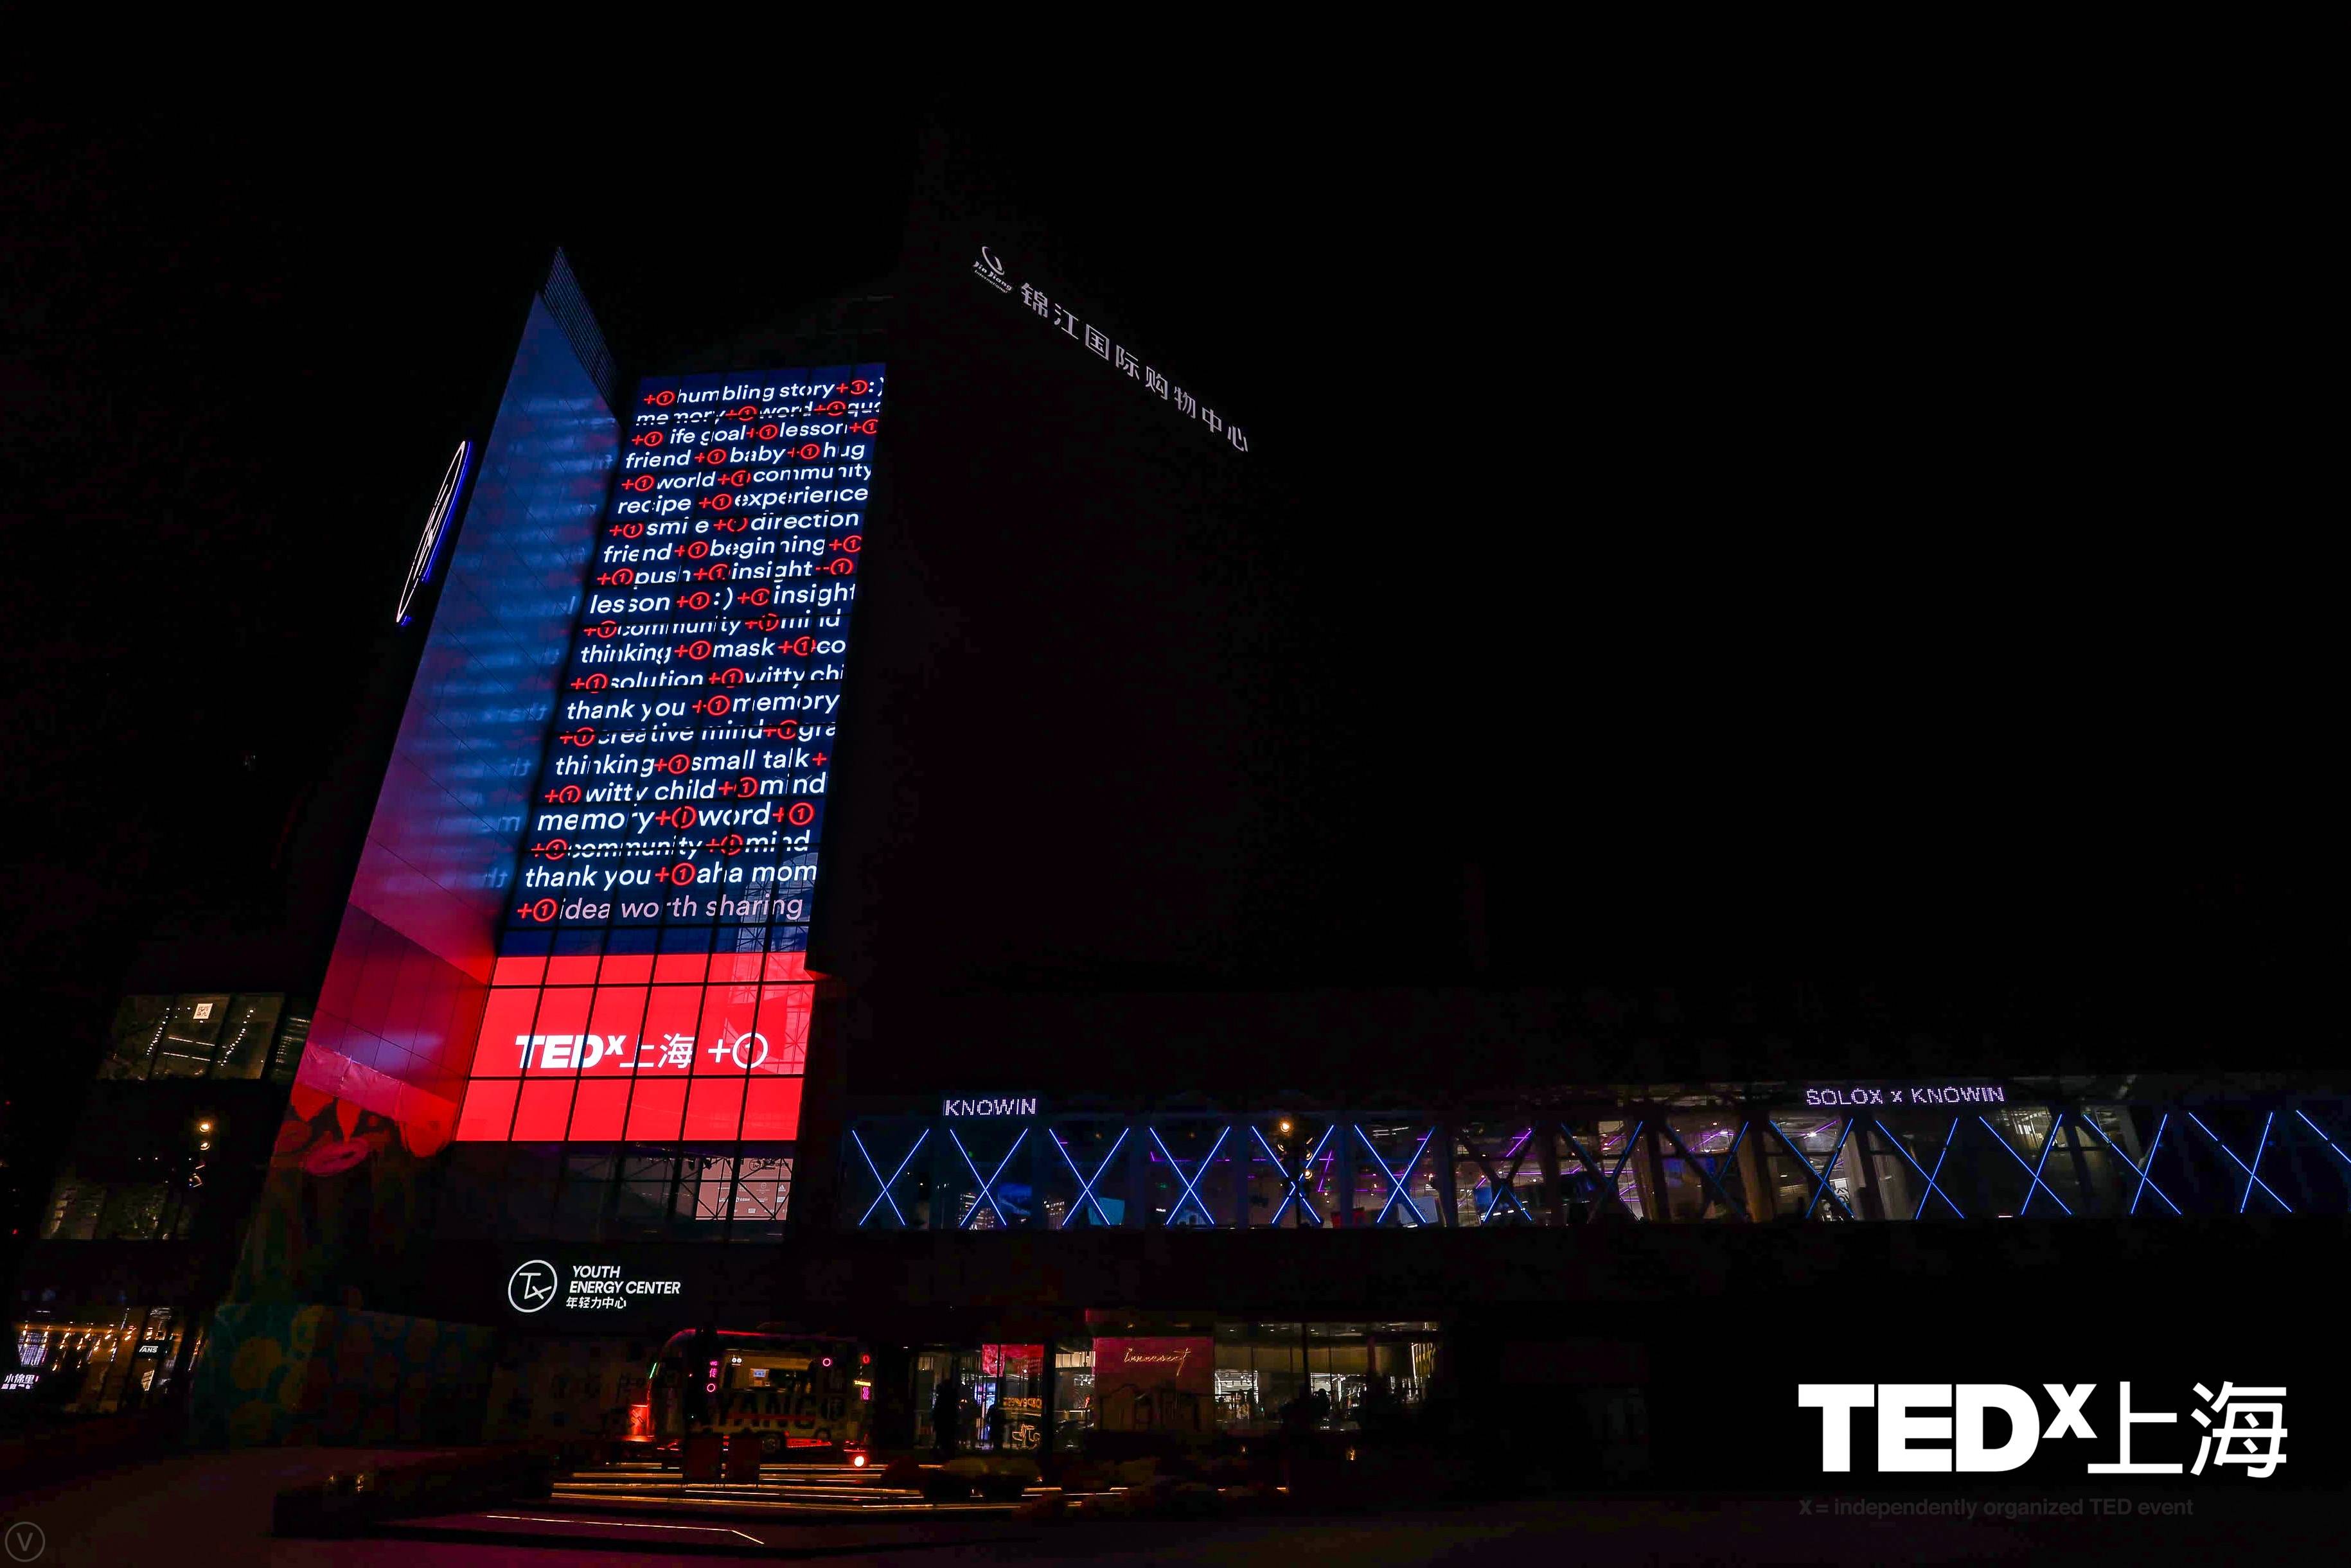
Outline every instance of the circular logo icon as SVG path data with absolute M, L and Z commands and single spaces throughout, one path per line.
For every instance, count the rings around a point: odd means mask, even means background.
M 29 1521 L 16 1521 L 10 1523 L 0 1536 L 9 1556 L 18 1563 L 30 1563 L 40 1557 L 46 1550 L 46 1533 L 37 1525 Z
M 507 1289 L 509 1303 L 516 1311 L 527 1314 L 541 1310 L 553 1303 L 559 1283 L 559 1276 L 554 1265 L 543 1261 L 533 1260 L 521 1264 L 510 1278 Z
M 731 1052 L 732 1058 L 737 1068 L 747 1070 L 757 1067 L 768 1058 L 768 1044 L 764 1034 L 758 1032 L 748 1032 L 733 1042 Z

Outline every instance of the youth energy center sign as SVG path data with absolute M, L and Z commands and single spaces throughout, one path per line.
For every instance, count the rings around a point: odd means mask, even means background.
M 639 1298 L 675 1298 L 683 1293 L 684 1281 L 634 1276 L 619 1263 L 559 1262 L 532 1258 L 519 1263 L 507 1277 L 506 1287 L 507 1303 L 515 1313 L 529 1315 L 550 1310 L 564 1312 L 622 1312 Z

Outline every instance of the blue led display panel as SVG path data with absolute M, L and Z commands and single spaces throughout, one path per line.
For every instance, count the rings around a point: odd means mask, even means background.
M 649 381 L 638 389 L 617 481 L 606 505 L 542 764 L 457 1136 L 461 1139 L 792 1137 L 812 992 L 804 961 L 884 384 L 883 366 L 862 364 Z

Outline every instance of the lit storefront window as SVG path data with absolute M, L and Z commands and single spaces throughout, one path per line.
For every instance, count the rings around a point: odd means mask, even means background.
M 16 1324 L 16 1366 L 0 1383 L 0 1397 L 63 1414 L 97 1415 L 134 1410 L 166 1393 L 178 1372 L 183 1330 L 179 1314 L 170 1307 L 130 1307 L 63 1314 L 54 1320 L 31 1319 Z
M 196 1078 L 291 1081 L 310 1022 L 308 1005 L 289 1005 L 284 994 L 199 993 L 126 996 L 120 1004 L 98 1076 L 108 1079 Z
M 1088 1431 L 1259 1435 L 1296 1427 L 1357 1431 L 1404 1418 L 1423 1407 L 1437 1374 L 1442 1343 L 1437 1324 L 1429 1322 L 1269 1323 L 1228 1321 L 1188 1334 L 1098 1334 L 1089 1346 L 1061 1343 L 1051 1350 L 1053 1447 L 1067 1451 Z M 1046 1346 L 986 1345 L 919 1352 L 911 1369 L 918 1447 L 938 1448 L 942 1417 L 954 1423 L 948 1434 L 956 1449 L 987 1449 L 999 1436 L 1007 1450 L 1029 1451 L 1041 1443 Z M 999 1423 L 989 1418 L 999 1404 L 1005 1411 Z
M 780 1240 L 789 1210 L 794 1158 L 792 1145 L 745 1143 L 722 1145 L 506 1143 L 461 1146 L 452 1154 L 443 1178 L 435 1232 L 446 1240 L 522 1239 L 585 1241 L 672 1240 L 739 1241 Z

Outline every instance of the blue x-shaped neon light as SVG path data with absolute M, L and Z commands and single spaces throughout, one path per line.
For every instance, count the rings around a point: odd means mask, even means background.
M 1023 1127 L 990 1177 L 982 1179 L 968 1152 L 965 1148 L 954 1129 L 949 1129 L 950 1138 L 976 1181 L 980 1181 L 980 1197 L 995 1214 L 999 1228 L 1010 1228 L 994 1197 L 994 1187 L 1025 1140 L 1029 1129 Z M 979 1203 L 976 1201 L 958 1223 L 957 1229 L 969 1228 L 979 1211 Z
M 2129 1212 L 2135 1214 L 2137 1203 L 2145 1189 L 2152 1185 L 2151 1173 L 2164 1134 L 2168 1130 L 2168 1112 L 2164 1112 L 2159 1118 L 2158 1127 L 2148 1147 L 2139 1188 L 2135 1189 L 2133 1201 Z M 2171 1202 L 2158 1188 L 2158 1196 L 2165 1196 L 2167 1203 Z M 2175 1212 L 2179 1211 L 2174 1204 Z
M 1495 1183 L 1498 1194 L 1508 1199 L 1520 1216 L 1529 1223 L 1535 1223 L 1534 1218 L 1516 1194 L 1514 1185 L 1518 1171 L 1524 1162 L 1524 1150 L 1531 1140 L 1531 1129 L 1528 1129 L 1510 1152 L 1518 1158 L 1506 1177 L 1497 1177 L 1481 1157 L 1477 1157 L 1487 1179 Z M 1499 1202 L 1490 1203 L 1479 1221 L 1481 1226 L 1489 1223 L 1500 1210 Z M 1464 1137 L 1465 1147 L 1470 1147 L 1473 1157 L 1476 1151 Z
M 1947 1157 L 1959 1124 L 1955 1117 L 1938 1153 L 1934 1174 L 1930 1174 L 1914 1158 L 1897 1137 L 1886 1128 L 1882 1121 L 1872 1121 L 1880 1135 L 1925 1182 L 1925 1188 L 1913 1220 L 1922 1218 L 1926 1205 L 1933 1197 L 1940 1197 L 1951 1210 L 1954 1217 L 1964 1219 L 1964 1214 L 1948 1193 L 1939 1189 L 1936 1179 Z
M 1717 1177 L 1716 1170 L 1735 1158 L 1737 1150 L 1748 1129 L 1747 1124 L 1742 1123 L 1728 1148 L 1719 1156 L 1702 1158 L 1692 1153 L 1668 1122 L 1660 1123 L 1661 1130 L 1683 1159 L 1695 1169 L 1710 1193 L 1732 1212 L 1743 1219 L 1747 1217 L 1744 1205 L 1731 1196 Z M 1711 1166 L 1708 1163 L 1708 1158 L 1718 1163 Z
M 1092 1205 L 1097 1225 L 1108 1226 L 1111 1222 L 1095 1192 L 1096 1186 L 1122 1148 L 1129 1129 L 1122 1128 L 1112 1147 L 1103 1157 L 1091 1179 L 1079 1170 L 1065 1144 L 1055 1135 L 1053 1142 L 1080 1184 L 1078 1198 L 1064 1213 L 1056 1229 L 1065 1229 L 1084 1206 Z
M 1604 1179 L 1604 1191 L 1613 1195 L 1620 1192 L 1619 1182 L 1623 1172 L 1638 1144 L 1646 1122 L 1636 1120 L 1627 1137 L 1625 1149 L 1613 1168 L 1609 1168 Z M 1570 1129 L 1562 1124 L 1559 1130 L 1569 1148 L 1585 1167 L 1584 1176 L 1595 1183 L 1595 1199 L 1599 1196 L 1602 1165 L 1583 1147 Z
M 1806 1220 L 1812 1218 L 1823 1195 L 1826 1194 L 1836 1207 L 1849 1220 L 1854 1218 L 1851 1209 L 1830 1187 L 1830 1178 L 1855 1124 L 1854 1120 L 1847 1120 L 1841 1129 L 1839 1137 L 1825 1164 L 1816 1173 L 1809 1158 L 1776 1122 L 1767 1118 L 1766 1123 L 1779 1137 L 1791 1155 L 1796 1158 L 1813 1182 L 1813 1195 L 1802 1215 Z
M 1196 1208 L 1209 1226 L 1214 1227 L 1217 1224 L 1215 1216 L 1196 1192 L 1196 1184 L 1206 1174 L 1231 1129 L 1228 1125 L 1219 1130 L 1218 1136 L 1207 1155 L 1199 1158 L 1193 1177 L 1186 1178 L 1181 1163 L 1177 1161 L 1155 1127 L 1151 1132 L 1152 1138 L 1169 1163 L 1183 1190 L 1170 1210 L 1165 1223 L 1171 1228 L 1176 1225 L 1187 1203 Z
M 2134 1163 L 2107 1133 L 2096 1124 L 2095 1118 L 2075 1114 L 2074 1118 L 2075 1125 L 2086 1127 L 2099 1137 L 2112 1155 L 2118 1159 L 2139 1179 L 2126 1213 L 2134 1214 L 2137 1204 L 2146 1190 L 2152 1189 L 2176 1216 L 2181 1214 L 2181 1209 L 2151 1179 L 2152 1165 L 2168 1119 L 2167 1112 L 2160 1119 L 2155 1137 L 2149 1147 L 2144 1167 Z
M 2231 1150 L 2192 1112 L 2187 1112 L 2188 1116 L 2247 1178 L 2247 1185 L 2241 1197 L 2240 1213 L 2244 1212 L 2253 1188 L 2259 1186 L 2283 1212 L 2293 1213 L 2291 1207 L 2258 1176 L 2258 1164 L 2265 1149 L 2274 1113 L 2266 1116 L 2252 1164 L 2249 1166 Z
M 1357 1126 L 1354 1129 L 1366 1150 L 1390 1183 L 1391 1192 L 1373 1223 L 1374 1229 L 1383 1222 L 1399 1197 L 1405 1193 L 1405 1183 L 1433 1137 L 1435 1128 L 1423 1135 L 1412 1157 L 1393 1171 L 1388 1168 L 1384 1158 L 1361 1127 Z M 1413 1203 L 1407 1202 L 1405 1206 L 1413 1224 L 1417 1226 L 1427 1223 Z
M 925 1128 L 917 1137 L 889 1179 L 883 1179 L 856 1130 L 851 1132 L 852 1139 L 879 1187 L 878 1196 L 858 1221 L 858 1228 L 863 1228 L 876 1209 L 887 1203 L 902 1229 L 908 1223 L 891 1193 L 895 1182 L 902 1177 L 926 1138 L 929 1129 Z
M 2058 1194 L 2043 1180 L 2042 1173 L 2062 1123 L 2062 1118 L 2053 1113 L 2050 1127 L 2036 1162 L 2029 1167 L 2011 1145 L 1982 1116 L 1976 1117 L 1996 1144 L 2027 1172 L 2030 1183 L 2023 1201 L 2018 1210 L 2019 1218 L 2027 1212 L 2033 1196 L 2040 1190 L 2047 1190 L 2063 1210 L 2070 1216 L 2073 1211 Z
M 2351 1154 L 2347 1154 L 2333 1141 L 2318 1125 L 2304 1112 L 2297 1108 L 2294 1113 L 2312 1132 L 2319 1137 L 2325 1147 L 2347 1166 L 2351 1166 Z
M 1334 1129 L 1327 1127 L 1295 1173 L 1289 1170 L 1257 1127 L 1252 1125 L 1249 1129 L 1269 1161 L 1280 1172 L 1285 1187 L 1285 1195 L 1268 1223 L 1276 1228 L 1293 1199 L 1298 1203 L 1302 1220 L 1317 1227 L 1323 1223 L 1322 1216 L 1306 1197 L 1303 1184 Z

